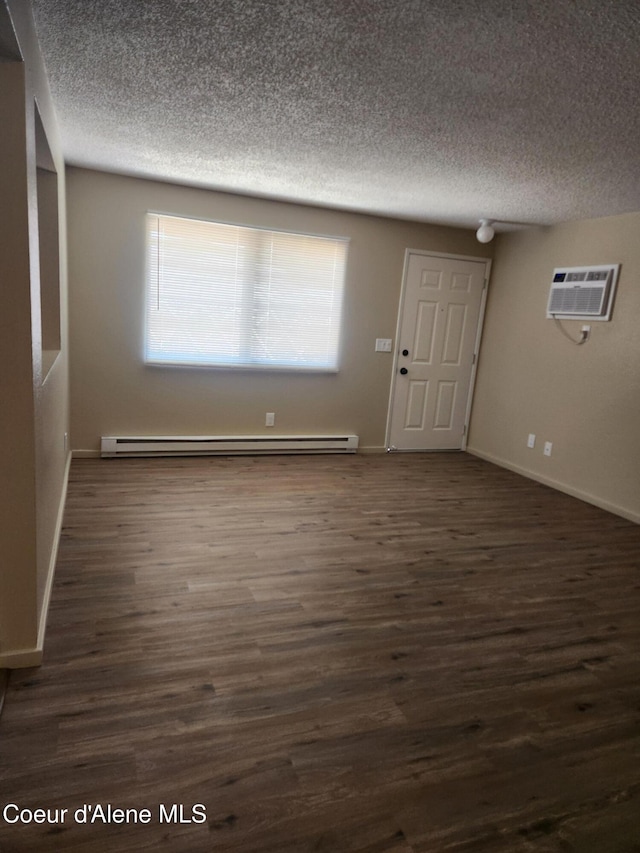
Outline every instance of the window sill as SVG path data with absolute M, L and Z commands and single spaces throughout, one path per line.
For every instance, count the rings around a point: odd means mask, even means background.
M 339 373 L 339 368 L 286 365 L 266 365 L 206 364 L 195 362 L 191 363 L 181 362 L 173 362 L 146 360 L 144 366 L 155 368 L 202 370 L 224 372 L 246 372 L 298 373 L 317 374 L 335 374 Z

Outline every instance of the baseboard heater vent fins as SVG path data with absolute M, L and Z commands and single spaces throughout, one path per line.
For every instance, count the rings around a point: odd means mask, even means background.
M 335 435 L 321 436 L 312 436 L 114 436 L 101 438 L 101 454 L 102 458 L 127 457 L 176 456 L 221 455 L 295 454 L 343 453 L 356 453 L 358 446 L 358 435 Z

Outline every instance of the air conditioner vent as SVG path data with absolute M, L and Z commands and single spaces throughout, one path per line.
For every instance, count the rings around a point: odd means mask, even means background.
M 547 317 L 554 317 L 566 319 L 581 319 L 587 317 L 594 320 L 610 320 L 619 264 L 588 267 L 555 268 L 553 274 L 547 309 Z
M 606 294 L 606 289 L 601 287 L 579 287 L 556 288 L 552 290 L 548 313 L 557 314 L 601 315 L 604 298 Z

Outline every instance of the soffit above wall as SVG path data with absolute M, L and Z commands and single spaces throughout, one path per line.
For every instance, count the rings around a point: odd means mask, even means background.
M 491 0 L 142 0 L 33 0 L 35 18 L 59 119 L 66 159 L 70 164 L 238 192 L 400 217 L 470 227 L 481 217 L 544 223 L 609 215 L 640 209 L 638 44 L 640 35 L 640 7 L 635 0 L 539 0 L 535 2 Z

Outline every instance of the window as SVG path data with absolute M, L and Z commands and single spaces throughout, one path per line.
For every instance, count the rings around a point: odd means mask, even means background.
M 205 366 L 278 368 L 337 371 L 343 285 L 347 240 L 251 228 L 149 213 L 147 217 L 147 295 L 145 359 L 148 363 Z

